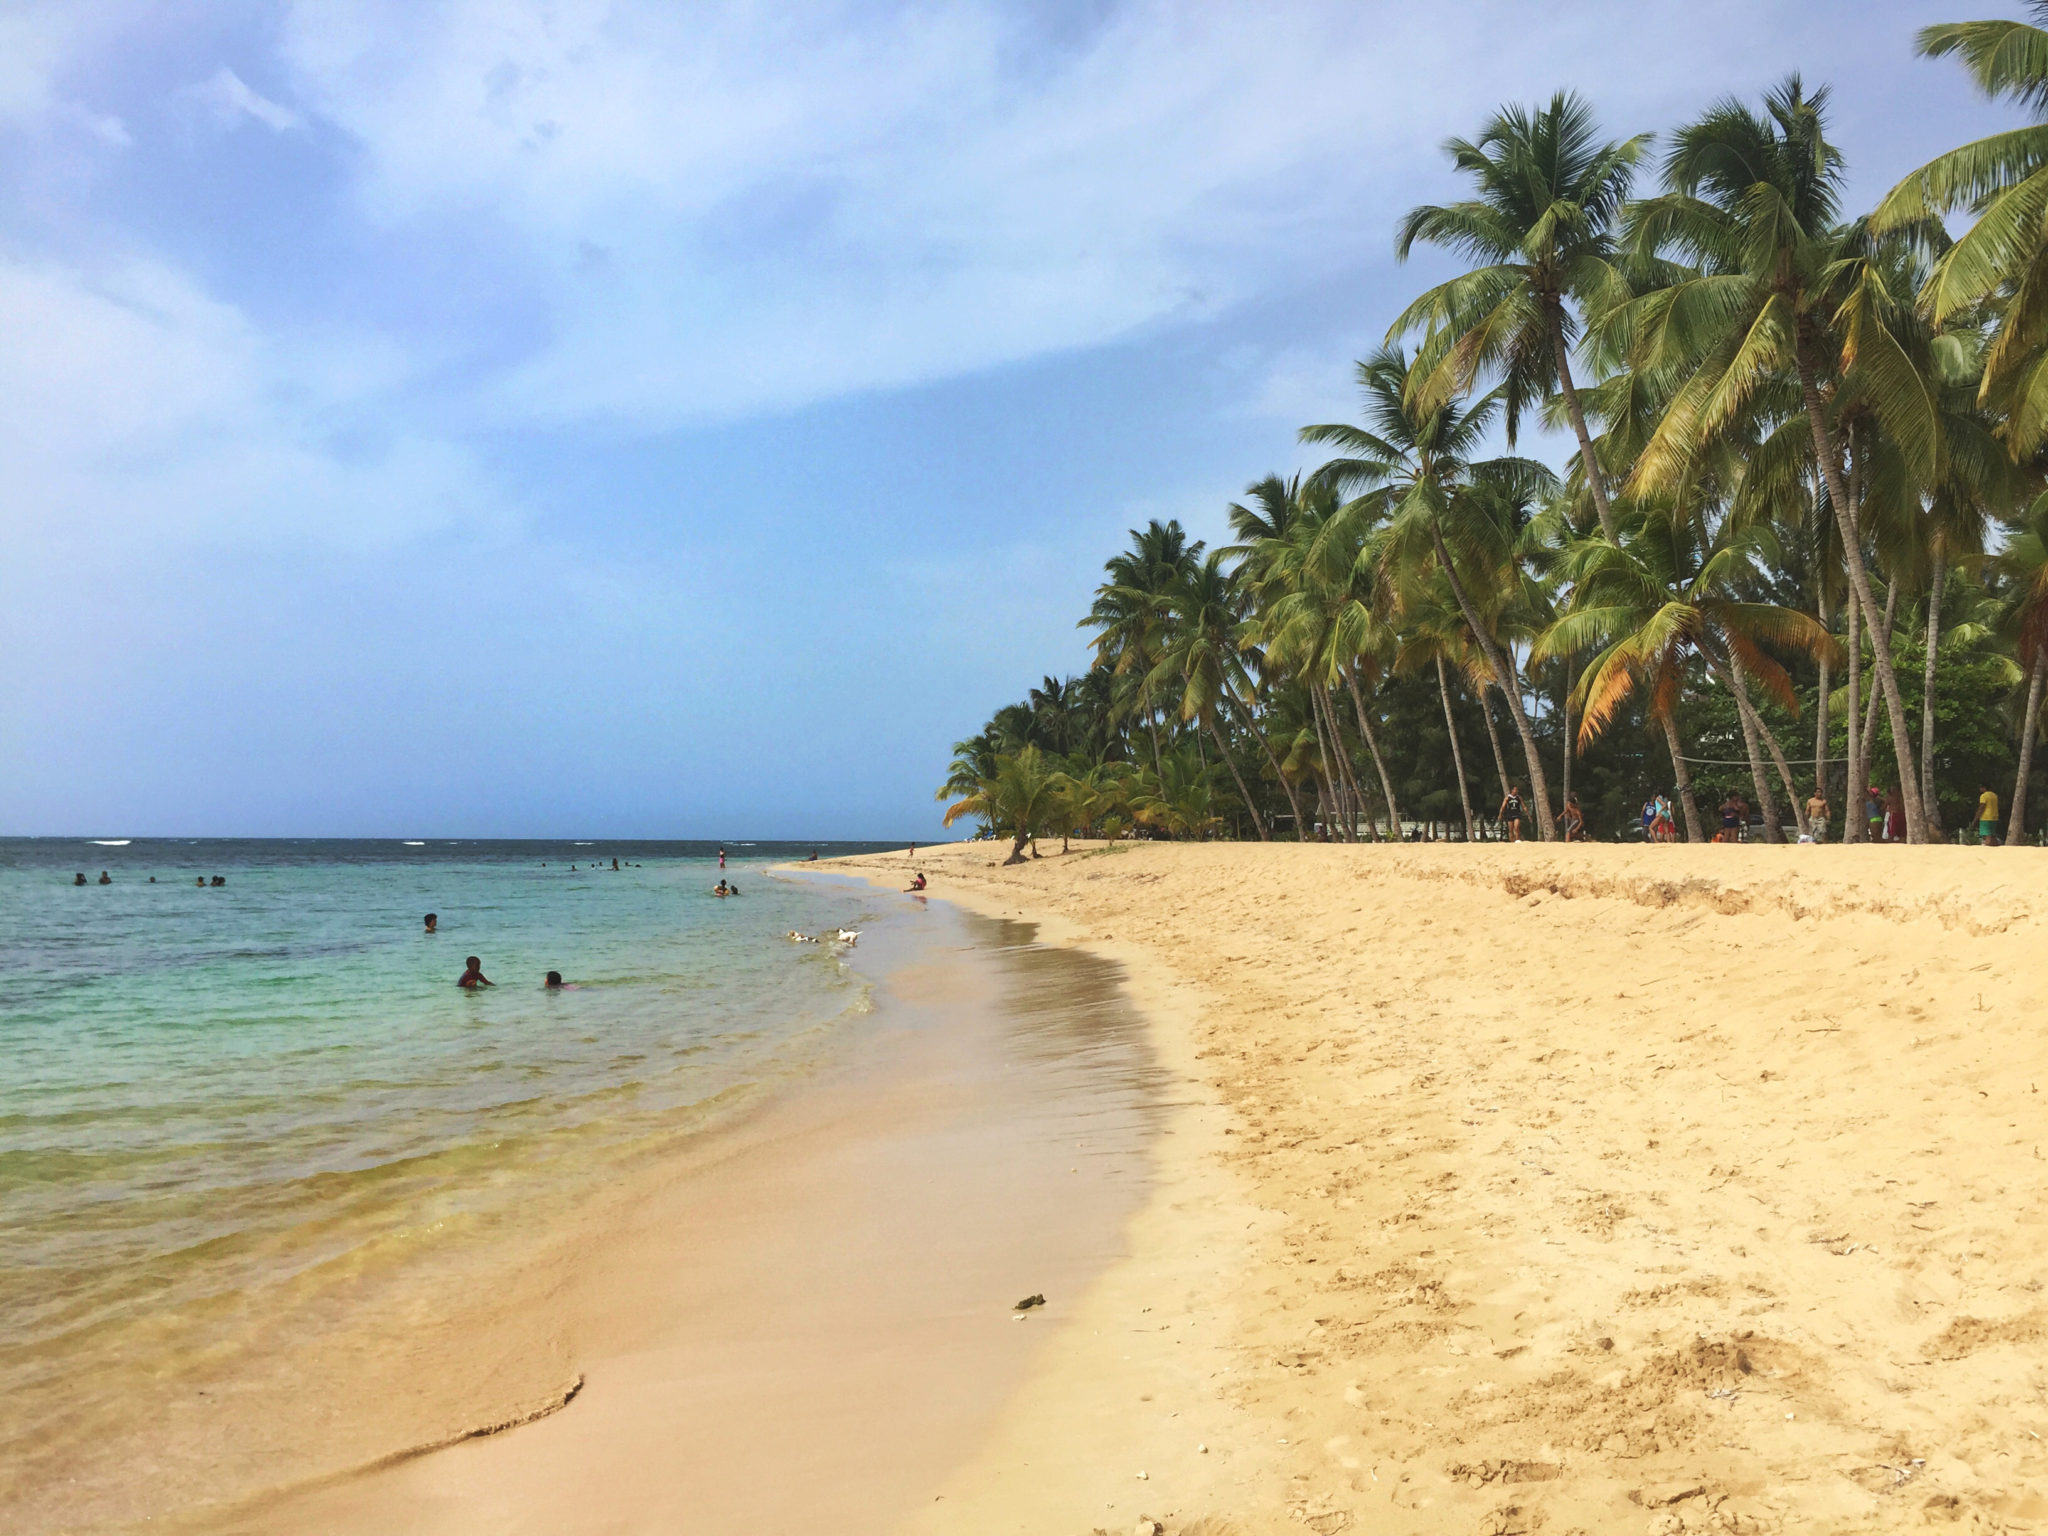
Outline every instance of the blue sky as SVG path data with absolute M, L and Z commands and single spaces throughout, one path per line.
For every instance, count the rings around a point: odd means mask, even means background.
M 1086 663 L 1075 619 L 1126 527 L 1172 515 L 1209 537 L 1247 481 L 1298 465 L 1297 426 L 1350 414 L 1349 368 L 1437 266 L 1392 261 L 1392 222 L 1408 205 L 1457 195 L 1437 146 L 1504 102 L 1581 89 L 1614 134 L 1668 127 L 1727 91 L 1753 97 L 1792 68 L 1835 87 L 1835 127 L 1862 202 L 1935 152 L 2011 120 L 1970 95 L 1956 66 L 1914 59 L 1911 33 L 1949 8 L 1887 3 L 1437 3 L 658 4 L 632 0 L 4 1 L 0 24 L 0 832 L 101 834 L 932 837 L 947 746 L 1039 677 Z

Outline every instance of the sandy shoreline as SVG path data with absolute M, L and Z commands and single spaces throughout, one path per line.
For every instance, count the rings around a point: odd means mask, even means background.
M 1124 964 L 1176 1090 L 1151 1202 L 1131 1223 L 1131 1255 L 1096 1283 L 978 1451 L 912 1525 L 917 1532 L 1130 1530 L 1143 1514 L 1172 1532 L 1865 1530 L 1947 1523 L 2014 1531 L 2047 1525 L 2048 1158 L 2036 979 L 2048 926 L 2048 866 L 2021 850 L 1135 846 L 999 868 L 1001 849 L 966 843 L 919 853 L 936 897 L 1040 924 L 1048 941 L 1086 946 Z M 909 861 L 881 854 L 845 866 L 899 884 Z
M 492 1279 L 500 1328 L 430 1342 L 441 1353 L 464 1346 L 464 1368 L 582 1382 L 569 1405 L 553 1392 L 505 1397 L 506 1419 L 533 1421 L 424 1454 L 133 1527 L 207 1533 L 513 1531 L 887 1532 L 980 1442 L 1036 1352 L 1092 1278 L 1123 1251 L 1123 1226 L 1144 1193 L 1157 1086 L 1140 1024 L 1101 961 L 1031 945 L 1029 930 L 908 903 L 870 923 L 852 962 L 874 985 L 874 1007 L 807 1076 L 740 1120 L 694 1141 L 600 1207 L 550 1224 L 550 1251 Z M 382 1389 L 357 1397 L 348 1386 L 390 1377 L 367 1359 L 305 1378 L 343 1427 L 373 1428 L 403 1406 Z M 1035 1289 L 1052 1304 L 1016 1324 L 1010 1303 Z

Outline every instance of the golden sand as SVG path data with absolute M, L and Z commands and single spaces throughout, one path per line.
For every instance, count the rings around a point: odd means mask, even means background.
M 2011 1531 L 2048 1525 L 2048 1127 L 2044 1121 L 2048 859 L 2020 849 L 1121 846 L 1003 868 L 986 842 L 920 852 L 934 896 L 1041 923 L 1044 936 L 1120 959 L 1179 1091 L 1149 1206 L 1132 1223 L 1130 1257 L 1100 1278 L 1053 1339 L 982 1449 L 914 1523 L 917 1533 L 1288 1532 L 1855 1531 L 1948 1524 Z M 882 855 L 845 866 L 899 886 L 910 862 Z

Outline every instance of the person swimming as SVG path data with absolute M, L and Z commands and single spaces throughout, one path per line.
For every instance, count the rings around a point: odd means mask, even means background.
M 225 877 L 218 875 L 211 877 L 210 886 L 214 888 L 226 887 L 227 882 Z
M 82 887 L 88 884 L 87 877 L 83 871 L 75 873 L 74 886 Z
M 458 987 L 468 990 L 474 990 L 480 987 L 490 987 L 495 985 L 482 974 L 479 957 L 473 955 L 465 958 L 466 970 L 457 982 Z
M 424 916 L 424 932 L 429 935 L 437 933 L 438 929 L 438 915 L 430 912 Z
M 195 878 L 195 886 L 203 888 L 206 884 L 205 876 L 199 876 Z
M 100 875 L 97 883 L 103 886 L 113 884 L 109 873 L 103 869 Z
M 551 970 L 546 973 L 544 983 L 544 990 L 562 990 L 564 983 L 560 971 Z

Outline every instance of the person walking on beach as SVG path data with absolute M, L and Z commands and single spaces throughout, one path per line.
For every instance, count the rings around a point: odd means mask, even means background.
M 1511 783 L 1501 803 L 1497 817 L 1505 829 L 1508 842 L 1520 841 L 1520 829 L 1523 811 L 1520 787 L 1518 783 Z
M 466 970 L 457 982 L 458 987 L 467 990 L 475 990 L 480 987 L 491 987 L 495 985 L 482 974 L 479 957 L 473 955 L 465 958 Z
M 1821 785 L 1817 784 L 1806 803 L 1806 812 L 1814 843 L 1825 843 L 1829 816 L 1829 805 Z
M 1980 781 L 1977 815 L 1977 833 L 1980 846 L 1993 846 L 1996 841 L 1997 824 L 1999 813 L 1999 795 L 1988 782 Z
M 1660 791 L 1654 799 L 1653 839 L 1659 843 L 1672 843 L 1677 840 L 1671 804 L 1668 796 Z
M 1571 842 L 1583 840 L 1584 826 L 1584 816 L 1576 792 L 1568 795 L 1561 820 L 1564 842 Z

